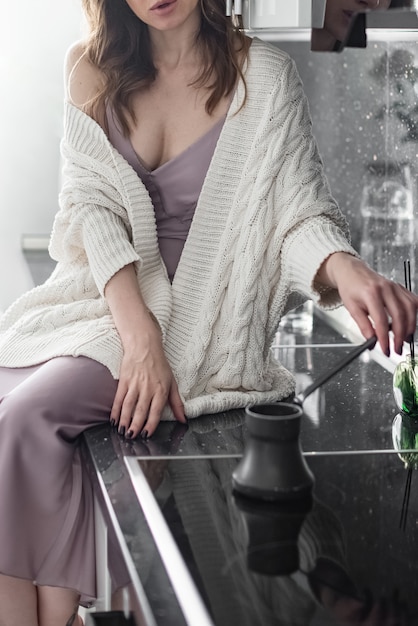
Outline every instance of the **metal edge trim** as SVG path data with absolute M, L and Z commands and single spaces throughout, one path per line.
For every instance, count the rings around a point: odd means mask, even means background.
M 212 455 L 209 454 L 205 455 L 174 455 L 170 456 L 164 455 L 159 455 L 150 457 L 138 455 L 128 458 L 130 464 L 133 460 L 140 461 L 140 460 L 147 461 L 151 460 L 156 461 L 161 460 L 165 461 L 188 460 L 208 460 L 241 459 L 244 454 L 226 454 L 220 455 L 214 454 Z M 302 450 L 303 456 L 309 457 L 318 456 L 324 456 L 365 455 L 383 455 L 398 454 L 398 450 L 391 448 L 383 449 L 385 448 L 349 450 L 340 449 L 318 451 L 312 450 Z M 418 452 L 414 449 L 405 449 L 400 452 Z
M 325 451 L 319 451 L 303 452 L 303 456 L 308 457 L 342 456 L 349 456 L 380 455 L 382 456 L 387 455 L 398 455 L 401 453 L 418 452 L 414 449 L 397 450 L 393 449 L 364 449 L 359 450 L 347 450 Z
M 133 562 L 117 519 L 103 480 L 95 465 L 94 459 L 91 456 L 87 442 L 84 443 L 86 447 L 95 471 L 96 478 L 100 488 L 100 494 L 104 501 L 106 507 L 106 511 L 111 521 L 121 550 L 123 554 L 124 560 L 131 578 L 132 583 L 138 598 L 144 618 L 146 622 L 146 626 L 157 626 L 156 622 L 143 587 Z M 101 505 L 99 500 L 98 504 Z

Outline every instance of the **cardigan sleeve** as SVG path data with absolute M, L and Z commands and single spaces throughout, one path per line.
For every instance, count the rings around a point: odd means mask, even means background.
M 65 173 L 65 180 L 60 196 L 60 209 L 55 218 L 49 248 L 50 257 L 59 262 L 72 263 L 84 265 L 88 264 L 99 293 L 103 295 L 106 284 L 115 273 L 123 267 L 131 263 L 141 263 L 140 257 L 133 246 L 131 229 L 125 209 L 114 180 L 115 173 L 103 163 L 98 167 L 101 160 L 84 158 L 78 160 L 76 153 L 64 144 L 63 153 L 66 158 Z
M 284 243 L 282 255 L 283 261 L 283 270 L 285 274 L 291 277 L 292 290 L 312 299 L 320 306 L 324 308 L 332 308 L 342 303 L 336 288 L 321 286 L 315 280 L 320 267 L 329 256 L 336 252 L 344 252 L 359 257 L 358 253 L 352 248 L 347 238 L 334 222 L 323 217 L 309 219 L 288 235 Z
M 113 275 L 123 267 L 131 263 L 139 262 L 140 258 L 131 244 L 125 227 L 119 217 L 99 206 L 85 205 L 78 206 L 71 212 L 72 216 L 59 212 L 56 217 L 49 247 L 50 256 L 58 262 L 77 263 L 83 264 L 87 262 L 100 295 L 104 295 L 104 288 Z
M 281 246 L 282 273 L 287 277 L 290 292 L 296 292 L 313 299 L 323 306 L 334 306 L 341 303 L 336 289 L 325 288 L 319 292 L 315 285 L 315 277 L 322 263 L 334 252 L 344 252 L 359 256 L 351 245 L 348 224 L 331 193 L 313 132 L 308 102 L 304 92 L 302 83 L 293 60 L 288 58 L 272 96 L 272 107 L 275 117 L 274 122 L 277 133 L 282 133 L 282 138 L 280 143 L 281 153 L 277 158 L 277 163 L 274 196 L 281 215 L 279 219 L 279 228 L 281 233 L 286 233 Z

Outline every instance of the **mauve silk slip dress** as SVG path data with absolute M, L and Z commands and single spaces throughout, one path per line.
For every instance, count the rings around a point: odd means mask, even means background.
M 64 356 L 36 366 L 24 368 L 0 368 L 0 573 L 30 580 L 37 584 L 71 588 L 81 593 L 81 604 L 88 605 L 96 598 L 93 493 L 80 453 L 80 435 L 86 428 L 108 421 L 117 383 L 104 366 L 88 358 Z M 224 122 L 225 116 L 184 152 L 153 171 L 148 171 L 136 154 L 129 139 L 123 137 L 108 108 L 109 140 L 135 170 L 147 188 L 155 208 L 160 251 L 172 281 L 187 236 L 199 195 Z M 127 584 L 129 578 L 118 551 L 112 549 L 112 542 L 109 547 L 110 566 L 114 589 Z

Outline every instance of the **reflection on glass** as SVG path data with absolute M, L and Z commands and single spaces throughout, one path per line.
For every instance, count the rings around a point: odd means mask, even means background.
M 248 498 L 236 492 L 233 492 L 233 501 L 237 509 L 241 514 L 247 537 L 246 554 L 247 565 L 251 571 L 269 576 L 285 576 L 296 572 L 300 567 L 300 562 L 298 540 L 301 529 L 307 515 L 312 510 L 313 500 L 311 494 L 301 499 L 279 502 L 268 502 L 253 498 Z
M 392 593 L 392 582 L 386 583 L 380 575 L 368 580 L 367 569 L 355 563 L 359 560 L 368 562 L 369 552 L 362 554 L 351 553 L 347 539 L 347 519 L 351 516 L 360 524 L 359 535 L 376 533 L 375 522 L 380 527 L 381 521 L 362 516 L 358 505 L 362 491 L 356 494 L 356 502 L 349 497 L 343 506 L 345 524 L 330 490 L 328 501 L 322 502 L 316 497 L 295 504 L 263 503 L 239 497 L 232 490 L 231 474 L 236 467 L 238 459 L 209 457 L 187 459 L 183 457 L 169 461 L 165 469 L 164 480 L 154 493 L 162 514 L 216 625 L 264 626 L 289 626 L 313 624 L 326 624 L 336 626 L 387 626 L 415 624 L 415 615 L 409 620 L 409 597 L 405 587 Z M 151 460 L 142 468 L 151 479 L 160 472 L 151 468 L 152 462 L 161 467 L 161 460 Z M 379 498 L 372 488 L 367 503 L 371 508 Z M 406 568 L 405 546 L 398 556 L 398 561 Z M 373 470 L 370 475 L 371 481 L 380 481 L 380 475 Z M 337 472 L 331 484 L 342 486 Z M 385 545 L 379 562 L 386 562 Z M 371 586 L 375 582 L 381 586 L 375 590 Z M 342 487 L 345 501 L 347 493 Z M 362 587 L 367 582 L 367 590 Z
M 403 461 L 406 471 L 407 469 L 399 526 L 401 530 L 405 531 L 407 522 L 409 507 L 413 471 L 418 469 L 418 418 L 401 411 L 394 419 L 392 426 L 392 436 L 394 448 L 398 453 L 399 458 Z
M 360 14 L 372 10 L 385 10 L 392 6 L 391 0 L 327 0 L 323 28 L 312 28 L 311 47 L 312 51 L 340 51 L 347 45 L 357 47 L 365 47 L 365 23 Z
M 398 453 L 399 458 L 403 461 L 406 469 L 418 469 L 418 419 L 401 412 L 394 419 L 392 426 L 392 437 L 394 448 Z

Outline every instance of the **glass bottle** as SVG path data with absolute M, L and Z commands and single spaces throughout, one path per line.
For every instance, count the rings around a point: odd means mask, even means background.
M 396 365 L 393 375 L 393 390 L 396 403 L 399 410 L 403 413 L 414 418 L 418 418 L 418 358 L 407 355 L 405 359 Z
M 414 289 L 415 264 L 414 235 L 414 213 L 411 177 L 409 165 L 405 163 L 398 163 L 394 161 L 378 161 L 370 163 L 367 167 L 367 173 L 361 199 L 362 230 L 360 252 L 363 259 L 374 269 L 388 278 L 405 285 L 404 266 L 404 261 L 409 261 L 411 269 L 411 288 Z

